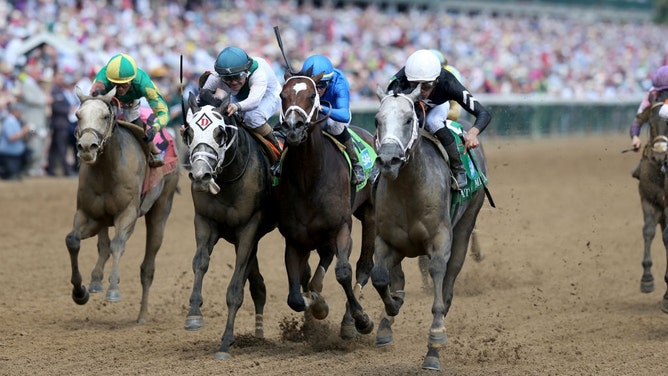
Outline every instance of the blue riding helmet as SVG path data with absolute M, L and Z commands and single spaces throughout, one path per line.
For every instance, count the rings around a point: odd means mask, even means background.
M 314 76 L 324 72 L 324 74 L 321 81 L 329 81 L 333 79 L 334 75 L 334 69 L 332 64 L 330 60 L 326 57 L 322 55 L 312 55 L 305 60 L 302 67 L 301 72 L 306 72 L 312 68 L 312 75 Z
M 227 76 L 234 76 L 248 70 L 252 64 L 252 60 L 245 51 L 240 48 L 234 46 L 230 46 L 221 51 L 216 59 L 214 66 L 215 71 L 220 75 L 224 77 Z

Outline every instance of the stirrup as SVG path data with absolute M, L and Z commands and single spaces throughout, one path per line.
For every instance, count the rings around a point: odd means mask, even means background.
M 467 186 L 468 182 L 468 180 L 465 172 L 459 173 L 455 173 L 453 172 L 452 176 L 451 174 L 452 180 L 452 187 L 451 185 L 452 190 L 455 190 L 460 191 Z
M 351 184 L 352 185 L 358 185 L 364 182 L 366 178 L 363 167 L 362 166 L 358 164 L 354 164 L 352 169 Z
M 281 173 L 280 166 L 280 159 L 270 167 L 270 172 L 272 176 L 276 177 L 280 177 Z

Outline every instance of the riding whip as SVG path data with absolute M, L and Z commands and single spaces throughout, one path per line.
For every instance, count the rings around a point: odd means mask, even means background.
M 184 100 L 183 91 L 184 88 L 183 83 L 183 55 L 180 55 L 180 93 L 181 99 L 182 115 L 183 123 L 185 126 L 186 122 L 186 108 Z
M 285 62 L 287 68 L 289 73 L 290 72 L 293 76 L 294 75 L 294 71 L 292 69 L 284 51 L 284 49 L 282 41 L 280 34 L 279 28 L 278 26 L 274 26 L 274 30 L 278 45 Z

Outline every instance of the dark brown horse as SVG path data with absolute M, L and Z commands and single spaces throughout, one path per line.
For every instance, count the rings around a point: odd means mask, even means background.
M 116 89 L 103 96 L 85 97 L 77 87 L 77 94 L 81 103 L 76 115 L 78 119 L 77 134 L 77 148 L 81 163 L 77 199 L 77 207 L 72 231 L 66 236 L 66 243 L 70 256 L 72 272 L 71 281 L 73 286 L 72 297 L 77 304 L 85 304 L 89 299 L 89 292 L 101 292 L 104 264 L 112 256 L 112 266 L 106 300 L 112 302 L 121 301 L 119 266 L 121 257 L 125 250 L 126 242 L 133 232 L 138 217 L 144 216 L 146 224 L 146 243 L 144 260 L 141 265 L 141 278 L 142 290 L 141 307 L 137 321 L 141 323 L 147 321 L 149 291 L 154 276 L 156 255 L 162 243 L 167 219 L 171 210 L 173 197 L 177 189 L 179 173 L 178 168 L 161 176 L 158 182 L 147 190 L 143 190 L 143 184 L 149 171 L 145 143 L 139 139 L 143 134 L 143 129 L 129 129 L 118 125 L 112 102 Z M 89 290 L 83 285 L 78 263 L 78 257 L 81 240 L 97 235 L 98 260 L 93 270 Z M 115 236 L 110 240 L 108 228 L 115 227 Z
M 364 311 L 358 299 L 362 287 L 367 283 L 373 260 L 373 240 L 375 223 L 374 210 L 371 200 L 371 188 L 369 184 L 356 193 L 350 183 L 350 169 L 345 157 L 334 141 L 322 131 L 321 124 L 327 119 L 319 115 L 319 97 L 316 90 L 316 84 L 322 75 L 314 77 L 300 75 L 287 78 L 281 94 L 282 106 L 280 129 L 285 136 L 287 147 L 282 164 L 282 174 L 278 188 L 279 210 L 278 227 L 286 242 L 285 259 L 289 285 L 288 305 L 297 312 L 310 311 L 316 319 L 324 319 L 328 313 L 328 307 L 321 293 L 324 276 L 335 255 L 337 259 L 335 270 L 336 278 L 346 294 L 347 307 L 341 326 L 341 337 L 352 338 L 356 333 L 369 334 L 373 328 L 373 322 Z M 351 228 L 353 214 L 363 223 L 361 253 L 355 272 L 357 284 L 353 287 L 353 271 L 349 260 L 352 248 Z M 308 261 L 312 250 L 316 250 L 320 258 L 312 279 Z M 359 127 L 352 127 L 367 143 L 372 144 L 373 136 Z
M 198 107 L 192 93 L 189 97 L 188 119 L 185 126 L 184 138 L 189 148 L 191 170 L 189 174 L 195 213 L 195 234 L 197 247 L 193 261 L 194 284 L 190 299 L 190 305 L 185 324 L 186 330 L 199 330 L 203 324 L 203 317 L 200 308 L 203 302 L 202 291 L 203 278 L 208 269 L 213 248 L 220 238 L 234 245 L 236 257 L 234 272 L 228 285 L 226 299 L 228 308 L 226 325 L 219 348 L 215 355 L 216 359 L 231 359 L 230 348 L 234 341 L 234 322 L 244 297 L 244 287 L 248 279 L 255 310 L 256 324 L 255 337 L 263 338 L 263 311 L 266 300 L 266 287 L 258 266 L 257 253 L 260 238 L 275 228 L 277 211 L 272 191 L 271 160 L 257 139 L 241 123 L 240 118 L 222 115 L 227 104 L 223 103 L 219 109 L 208 105 Z
M 384 304 L 386 316 L 381 319 L 376 339 L 377 345 L 387 345 L 393 341 L 391 325 L 404 302 L 404 275 L 401 269 L 402 259 L 426 255 L 430 258 L 429 271 L 434 285 L 434 295 L 432 309 L 433 318 L 429 333 L 428 351 L 421 367 L 440 371 L 439 349 L 445 345 L 447 337 L 444 321 L 452 302 L 454 283 L 464 263 L 470 237 L 485 196 L 483 189 L 477 190 L 451 214 L 451 171 L 436 143 L 428 138 L 418 124 L 414 103 L 420 91 L 419 85 L 410 95 L 397 94 L 387 95 L 379 91 L 380 107 L 376 115 L 378 164 L 381 175 L 377 184 L 375 206 L 377 215 L 374 265 L 371 275 L 372 281 Z M 474 149 L 475 156 L 479 162 L 485 161 L 478 149 Z
M 659 116 L 659 111 L 665 99 L 668 99 L 668 90 L 663 90 L 650 97 L 651 105 L 639 116 L 650 124 L 650 143 L 645 146 L 639 168 L 639 190 L 644 221 L 643 228 L 644 250 L 642 263 L 643 269 L 640 286 L 643 293 L 649 293 L 655 290 L 654 279 L 651 269 L 653 264 L 651 254 L 651 244 L 655 236 L 657 224 L 660 227 L 667 258 L 668 260 L 668 230 L 667 226 L 668 208 L 666 200 L 668 192 L 668 182 L 665 171 L 668 166 L 668 127 L 666 120 Z M 668 314 L 668 289 L 663 296 L 661 309 Z M 668 286 L 668 266 L 664 276 L 664 281 Z

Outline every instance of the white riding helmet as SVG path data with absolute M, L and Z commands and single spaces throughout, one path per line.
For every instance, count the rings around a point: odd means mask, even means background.
M 405 66 L 405 73 L 408 81 L 415 81 L 428 82 L 433 81 L 441 74 L 441 65 L 437 56 L 429 50 L 425 49 L 421 49 L 416 51 L 408 57 Z

